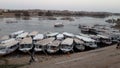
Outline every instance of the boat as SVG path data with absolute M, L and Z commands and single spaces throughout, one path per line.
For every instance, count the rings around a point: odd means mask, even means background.
M 9 39 L 9 36 L 7 35 L 0 37 L 0 44 L 3 40 L 4 41 Z
M 39 33 L 38 31 L 34 31 L 30 33 L 29 32 L 28 36 L 32 37 L 32 38 Z
M 99 38 L 100 39 L 100 43 L 102 43 L 108 45 L 112 44 L 112 40 L 107 36 L 101 35 L 97 35 Z
M 46 34 L 47 39 L 48 38 L 51 37 L 55 37 L 60 33 L 56 32 L 54 33 L 50 33 Z
M 21 34 L 16 37 L 18 39 L 22 39 L 28 36 L 29 33 L 27 32 L 25 32 Z
M 54 27 L 63 27 L 64 26 L 63 23 L 56 23 L 55 22 Z
M 62 41 L 60 46 L 60 50 L 65 53 L 68 52 L 73 51 L 73 38 L 66 38 L 66 39 Z
M 24 33 L 24 30 L 19 30 L 21 31 L 14 32 L 9 35 L 11 39 L 12 38 L 17 38 L 15 37 L 21 34 Z
M 38 34 L 33 37 L 33 41 L 38 41 L 44 39 L 44 34 Z
M 89 48 L 97 48 L 97 45 L 95 40 L 90 38 L 78 35 L 74 36 L 79 39 L 84 41 L 85 46 Z
M 63 40 L 64 39 L 64 35 L 62 34 L 58 34 L 56 37 L 57 40 Z
M 25 53 L 30 51 L 33 47 L 32 38 L 31 37 L 27 37 L 25 38 L 20 41 L 19 48 L 20 51 L 25 52 Z
M 37 52 L 41 51 L 45 52 L 46 48 L 46 46 L 50 43 L 51 43 L 56 39 L 53 37 L 49 38 L 47 38 L 36 42 L 34 43 L 35 47 L 34 50 Z
M 59 51 L 59 46 L 61 42 L 62 41 L 56 40 L 51 43 L 47 45 L 47 47 L 46 51 L 51 54 L 51 53 L 55 53 Z
M 18 47 L 19 42 L 15 40 L 10 40 L 12 41 L 8 41 L 5 43 L 1 43 L 0 46 L 0 56 L 4 55 L 9 54 L 15 51 Z
M 75 45 L 74 46 L 75 50 L 84 51 L 85 49 L 84 41 L 80 40 L 81 39 L 74 38 Z
M 14 38 L 12 38 L 5 40 L 1 41 L 2 44 L 7 43 L 12 41 L 16 41 L 15 40 Z
M 65 32 L 63 32 L 63 35 L 66 37 L 73 38 L 75 35 L 71 33 Z

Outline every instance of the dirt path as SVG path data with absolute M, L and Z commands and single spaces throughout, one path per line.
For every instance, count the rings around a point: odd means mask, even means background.
M 116 47 L 116 45 L 112 46 L 111 46 L 99 49 L 89 51 L 85 52 L 81 52 L 68 55 L 66 55 L 56 58 L 50 59 L 49 61 L 37 62 L 34 63 L 30 65 L 23 67 L 21 68 L 120 68 L 120 50 L 118 50 L 114 47 Z

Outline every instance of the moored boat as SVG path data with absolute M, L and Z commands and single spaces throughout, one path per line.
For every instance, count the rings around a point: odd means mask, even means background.
M 59 51 L 59 46 L 61 42 L 62 41 L 56 40 L 51 43 L 47 45 L 47 49 L 46 49 L 48 53 L 57 53 L 55 52 Z
M 60 50 L 65 53 L 68 52 L 73 51 L 73 38 L 66 38 L 66 39 L 62 41 L 60 46 Z

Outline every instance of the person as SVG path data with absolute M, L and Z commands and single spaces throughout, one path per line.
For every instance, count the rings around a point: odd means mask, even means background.
M 118 41 L 117 46 L 117 47 L 115 48 L 120 49 L 120 41 L 119 43 Z
M 34 45 L 33 48 L 28 52 L 30 56 L 29 64 L 32 64 L 30 63 L 35 62 L 35 57 L 34 59 L 35 52 L 34 48 L 36 47 Z

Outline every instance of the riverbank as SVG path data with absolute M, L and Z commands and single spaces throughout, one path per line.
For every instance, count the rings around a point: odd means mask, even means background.
M 105 67 L 110 68 L 119 68 L 120 64 L 120 50 L 118 49 L 117 51 L 116 46 L 117 45 L 113 45 L 111 46 L 110 46 L 94 50 L 82 52 L 80 52 L 69 54 L 62 54 L 46 55 L 42 53 L 37 53 L 35 56 L 35 57 L 37 60 L 37 62 L 35 62 L 30 65 L 28 65 L 30 58 L 31 57 L 27 54 L 20 53 L 22 54 L 13 53 L 9 55 L 7 55 L 3 57 L 1 57 L 5 60 L 0 60 L 0 66 L 7 64 L 8 66 L 11 65 L 15 66 L 16 64 L 16 67 L 27 68 L 40 68 L 38 67 L 45 68 L 62 68 L 60 67 L 65 68 L 73 67 L 76 68 L 82 67 L 81 68 L 107 68 Z

